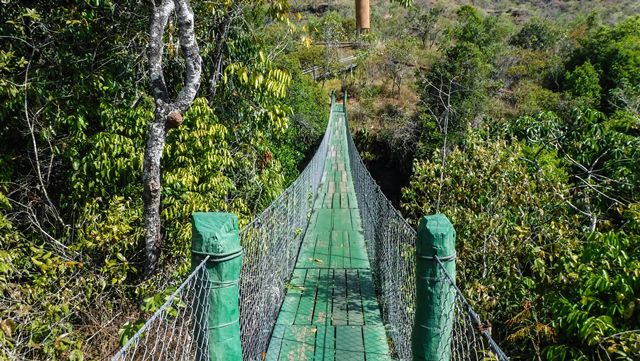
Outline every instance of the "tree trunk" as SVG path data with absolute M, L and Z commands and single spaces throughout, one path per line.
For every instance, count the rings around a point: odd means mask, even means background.
M 161 158 L 166 139 L 165 115 L 162 113 L 162 109 L 157 109 L 153 121 L 149 124 L 147 142 L 144 156 L 143 175 L 143 179 L 144 189 L 143 193 L 145 228 L 145 248 L 147 259 L 147 274 L 151 275 L 157 268 L 162 245 L 161 223 L 160 216 L 161 184 Z

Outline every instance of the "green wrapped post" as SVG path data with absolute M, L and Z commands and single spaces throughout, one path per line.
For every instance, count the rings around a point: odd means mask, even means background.
M 347 92 L 346 88 L 347 87 L 343 88 L 343 110 L 345 114 L 345 118 L 346 117 L 347 105 Z
M 412 346 L 413 360 L 451 360 L 451 344 L 455 297 L 455 291 L 435 257 L 439 259 L 453 280 L 455 280 L 455 230 L 447 217 L 442 214 L 422 217 L 418 228 L 416 244 L 416 304 L 415 319 L 412 334 Z
M 242 264 L 243 252 L 240 242 L 237 217 L 229 213 L 192 213 L 192 268 L 196 267 L 209 255 L 209 259 L 205 265 L 206 277 L 202 277 L 204 282 L 203 291 L 196 294 L 195 321 L 194 335 L 199 335 L 195 361 L 242 361 L 242 351 L 240 335 L 239 310 L 239 281 Z

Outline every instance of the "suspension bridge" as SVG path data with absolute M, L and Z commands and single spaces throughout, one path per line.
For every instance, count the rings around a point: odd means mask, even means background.
M 198 213 L 193 216 L 192 272 L 163 305 L 115 355 L 112 361 L 129 360 L 288 360 L 344 361 L 351 360 L 508 360 L 480 318 L 455 284 L 455 231 L 444 215 L 425 216 L 416 232 L 389 202 L 363 164 L 349 131 L 345 96 L 341 105 L 332 94 L 330 116 L 324 136 L 313 158 L 296 181 L 251 223 L 239 230 L 236 216 L 224 213 Z

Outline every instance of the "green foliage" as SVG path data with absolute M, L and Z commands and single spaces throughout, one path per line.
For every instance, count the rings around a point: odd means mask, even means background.
M 575 97 L 580 98 L 583 103 L 588 106 L 595 106 L 600 103 L 601 91 L 601 87 L 599 83 L 599 75 L 591 63 L 588 61 L 566 74 L 566 85 L 569 92 Z
M 429 47 L 433 45 L 439 35 L 438 22 L 444 13 L 445 9 L 443 6 L 435 6 L 426 10 L 421 7 L 409 12 L 407 15 L 407 20 L 411 26 L 411 30 L 415 33 L 417 37 L 421 42 L 423 47 L 429 43 Z
M 590 356 L 608 354 L 616 360 L 631 360 L 640 355 L 640 343 L 632 337 L 619 337 L 618 333 L 635 328 L 640 322 L 640 312 L 638 298 L 640 287 L 640 237 L 619 232 L 592 233 L 581 247 L 558 262 L 559 267 L 558 282 L 564 292 L 550 292 L 548 299 L 552 310 L 553 324 L 559 331 L 560 338 L 559 342 L 567 346 L 549 346 L 545 348 L 545 356 L 551 360 L 560 360 L 565 358 L 567 353 L 576 358 L 586 359 Z
M 582 41 L 582 47 L 576 50 L 568 64 L 569 69 L 572 70 L 588 61 L 593 65 L 600 75 L 600 85 L 602 89 L 604 105 L 610 107 L 614 102 L 609 93 L 623 87 L 627 84 L 640 84 L 640 16 L 635 16 L 623 21 L 612 27 L 603 26 L 599 28 L 592 34 Z
M 32 1 L 27 8 L 23 2 L 5 1 L 0 9 L 0 88 L 0 246 L 0 359 L 101 359 L 120 342 L 126 342 L 165 297 L 171 285 L 189 271 L 188 253 L 191 235 L 189 217 L 192 211 L 221 210 L 238 213 L 242 225 L 271 202 L 296 175 L 300 163 L 320 135 L 325 112 L 322 93 L 308 80 L 292 87 L 292 73 L 299 79 L 299 68 L 285 69 L 276 61 L 260 28 L 275 18 L 287 22 L 288 5 L 284 2 L 252 3 L 230 28 L 230 34 L 223 47 L 222 78 L 209 100 L 197 97 L 182 126 L 169 132 L 163 159 L 162 219 L 164 244 L 161 273 L 154 278 L 142 281 L 144 263 L 141 168 L 147 125 L 152 118 L 154 105 L 147 95 L 145 53 L 151 5 L 138 2 L 78 1 L 59 3 Z M 233 3 L 193 2 L 197 34 L 205 63 L 210 60 L 217 48 L 212 38 Z M 166 40 L 166 79 L 172 93 L 181 87 L 184 66 L 179 55 L 176 30 L 170 23 Z M 209 96 L 208 79 L 212 67 L 206 66 L 201 92 Z M 305 122 L 292 117 L 295 110 Z
M 534 18 L 525 23 L 518 33 L 513 36 L 510 41 L 510 44 L 526 49 L 535 50 L 543 50 L 554 46 L 558 39 L 559 35 L 550 23 L 537 18 Z
M 640 291 L 640 258 L 638 234 L 615 231 L 584 233 L 580 230 L 581 219 L 569 204 L 579 204 L 575 199 L 581 197 L 571 185 L 573 169 L 553 147 L 546 148 L 544 144 L 563 137 L 558 120 L 553 114 L 545 114 L 526 124 L 524 118 L 519 124 L 527 129 L 528 139 L 538 139 L 539 143 L 502 140 L 471 132 L 466 140 L 464 149 L 454 148 L 448 156 L 440 210 L 453 221 L 458 235 L 459 282 L 467 295 L 501 333 L 496 336 L 505 339 L 501 344 L 511 356 L 526 355 L 533 346 L 539 356 L 549 359 L 588 359 L 597 355 L 623 360 L 632 359 L 640 354 L 634 339 L 619 338 L 619 333 L 638 328 L 639 316 L 637 302 Z M 442 164 L 436 151 L 432 157 L 415 162 L 411 185 L 403 190 L 403 210 L 414 220 L 422 215 L 434 213 Z M 636 229 L 632 220 L 627 229 Z
M 428 71 L 418 75 L 418 88 L 422 103 L 421 112 L 429 115 L 421 117 L 425 130 L 421 144 L 426 149 L 418 154 L 429 153 L 434 147 L 442 144 L 442 139 L 446 134 L 450 142 L 455 144 L 461 142 L 470 124 L 483 110 L 483 104 L 488 97 L 494 84 L 490 76 L 494 68 L 493 60 L 503 46 L 503 35 L 504 27 L 493 17 L 483 16 L 475 7 L 463 6 L 457 12 L 458 22 L 448 30 L 453 42 L 444 50 L 442 56 Z

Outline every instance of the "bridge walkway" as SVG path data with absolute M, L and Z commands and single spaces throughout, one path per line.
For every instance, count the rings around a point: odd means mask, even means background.
M 270 361 L 296 361 L 301 360 L 330 361 L 374 361 L 391 360 L 385 331 L 376 297 L 362 230 L 361 221 L 350 169 L 343 106 L 334 106 L 330 121 L 334 123 L 329 128 L 333 133 L 328 151 L 322 182 L 291 280 L 287 286 L 286 295 L 273 331 L 266 357 Z

